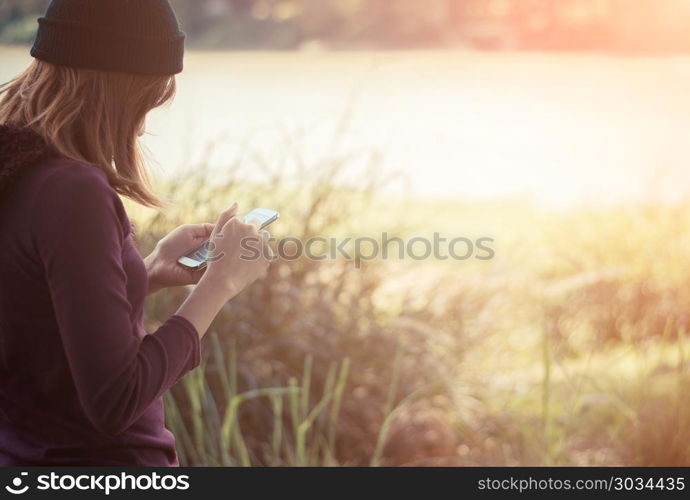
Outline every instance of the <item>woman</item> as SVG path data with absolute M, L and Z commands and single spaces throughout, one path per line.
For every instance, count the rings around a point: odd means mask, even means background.
M 235 218 L 237 204 L 221 214 L 216 224 L 183 225 L 164 238 L 145 260 L 139 256 L 120 194 L 150 207 L 161 205 L 148 188 L 137 144 L 147 112 L 171 99 L 175 89 L 174 74 L 181 72 L 184 35 L 167 0 L 52 0 L 45 17 L 39 19 L 39 30 L 31 53 L 36 59 L 22 75 L 1 88 L 0 99 L 0 388 L 0 465 L 106 465 L 177 466 L 173 435 L 164 427 L 162 394 L 199 362 L 199 341 L 222 306 L 267 269 L 268 256 L 246 261 L 240 254 L 240 240 L 258 237 L 258 229 Z M 164 287 L 198 283 L 178 311 L 150 335 L 143 332 L 142 313 L 145 296 Z M 201 275 L 180 267 L 175 260 L 210 237 L 215 244 L 207 270 Z

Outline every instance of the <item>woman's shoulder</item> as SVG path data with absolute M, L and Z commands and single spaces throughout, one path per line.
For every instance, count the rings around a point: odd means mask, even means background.
M 72 213 L 76 212 L 113 213 L 119 218 L 125 229 L 130 226 L 123 204 L 119 196 L 109 183 L 107 175 L 100 168 L 86 163 L 63 157 L 53 157 L 41 161 L 33 167 L 27 180 L 34 195 L 34 210 L 39 212 L 68 211 Z
M 37 195 L 37 201 L 56 203 L 77 204 L 85 204 L 91 202 L 120 202 L 119 197 L 108 181 L 107 175 L 98 167 L 79 161 L 63 157 L 51 157 L 38 162 L 30 171 L 27 181 L 31 188 Z
M 62 189 L 72 191 L 82 191 L 86 189 L 96 190 L 105 193 L 115 193 L 115 191 L 110 185 L 106 173 L 97 167 L 83 162 L 64 157 L 56 156 L 40 161 L 32 170 L 34 180 L 38 185 L 47 184 L 56 189 Z

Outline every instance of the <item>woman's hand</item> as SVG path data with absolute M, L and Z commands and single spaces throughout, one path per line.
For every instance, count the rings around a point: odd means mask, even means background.
M 149 293 L 154 293 L 162 288 L 193 284 L 197 283 L 203 274 L 203 270 L 190 269 L 180 265 L 177 261 L 179 257 L 195 249 L 211 236 L 214 226 L 210 222 L 200 224 L 190 224 L 179 226 L 159 241 L 154 250 L 144 261 L 146 266 L 149 279 Z
M 210 237 L 209 256 L 206 273 L 202 279 L 219 293 L 224 294 L 228 300 L 245 288 L 265 272 L 272 258 L 264 233 L 259 230 L 259 221 L 250 221 L 246 223 L 235 217 L 238 206 L 234 205 L 221 215 Z
M 259 232 L 259 222 L 246 224 L 236 218 L 237 204 L 233 205 L 221 215 L 210 237 L 209 258 L 207 269 L 192 292 L 176 313 L 191 322 L 200 336 L 204 335 L 213 319 L 227 301 L 231 299 L 265 272 L 272 258 L 270 251 L 266 245 L 264 234 Z

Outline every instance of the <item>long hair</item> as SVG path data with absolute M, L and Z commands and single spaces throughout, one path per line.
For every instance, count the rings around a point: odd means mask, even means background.
M 98 167 L 107 174 L 110 184 L 118 193 L 146 206 L 159 207 L 163 204 L 151 191 L 138 140 L 139 133 L 143 126 L 148 112 L 172 99 L 175 93 L 175 76 L 155 76 L 91 70 L 61 66 L 35 59 L 30 66 L 16 78 L 0 87 L 0 123 L 29 128 L 42 137 L 48 146 L 60 155 Z

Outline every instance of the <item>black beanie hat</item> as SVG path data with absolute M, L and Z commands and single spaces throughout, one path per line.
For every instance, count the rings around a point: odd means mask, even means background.
M 181 31 L 173 9 L 167 0 L 52 0 L 44 17 L 38 19 L 39 27 L 31 55 L 35 58 L 56 64 L 80 68 L 157 75 L 170 75 L 182 72 L 185 34 Z

